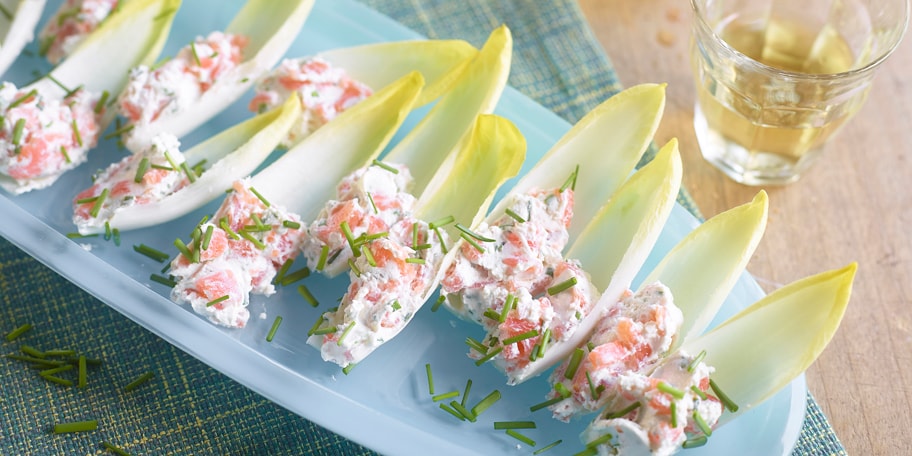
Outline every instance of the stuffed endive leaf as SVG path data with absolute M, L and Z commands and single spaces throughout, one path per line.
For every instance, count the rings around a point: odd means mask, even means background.
M 126 82 L 128 70 L 134 66 L 154 61 L 167 38 L 173 18 L 181 0 L 133 0 L 117 11 L 87 38 L 70 57 L 48 75 L 21 89 L 5 82 L 0 90 L 0 108 L 3 119 L 1 126 L 12 140 L 7 151 L 0 151 L 0 186 L 14 194 L 50 186 L 64 172 L 80 165 L 114 116 L 107 102 L 118 94 Z
M 270 0 L 248 0 L 223 32 L 213 32 L 207 37 L 199 37 L 180 50 L 177 55 L 154 69 L 144 66 L 134 68 L 130 74 L 130 83 L 119 99 L 120 111 L 134 127 L 128 132 L 127 143 L 131 148 L 141 148 L 158 132 L 166 132 L 180 138 L 207 121 L 239 98 L 254 82 L 279 61 L 297 36 L 313 5 L 313 0 L 289 0 L 278 2 Z
M 95 177 L 90 188 L 76 196 L 76 209 L 74 220 L 81 234 L 101 233 L 114 228 L 123 231 L 157 225 L 182 216 L 202 206 L 223 193 L 237 180 L 249 176 L 273 151 L 300 113 L 300 104 L 296 98 L 289 98 L 287 102 L 277 109 L 257 116 L 223 131 L 183 153 L 179 152 L 177 139 L 169 133 L 159 133 L 151 145 L 126 157 Z M 102 192 L 107 196 L 99 200 Z
M 0 4 L 2 8 L 0 16 L 0 76 L 4 73 L 18 56 L 27 44 L 33 40 L 36 26 L 42 14 L 46 0 L 19 0 L 14 2 L 4 2 Z
M 609 305 L 590 338 L 583 344 L 551 374 L 549 381 L 556 388 L 549 393 L 549 406 L 555 418 L 565 421 L 576 415 L 596 412 L 615 397 L 620 377 L 627 372 L 648 372 L 683 341 L 703 332 L 744 270 L 765 229 L 767 210 L 766 192 L 760 192 L 753 201 L 717 215 L 692 231 L 665 256 L 636 290 L 626 293 L 616 303 Z
M 683 446 L 698 446 L 711 437 L 712 430 L 766 400 L 807 369 L 822 352 L 838 328 L 850 298 L 852 283 L 857 266 L 853 263 L 841 269 L 821 273 L 792 283 L 773 292 L 700 337 L 685 342 L 678 351 L 667 357 L 649 377 L 629 378 L 625 387 L 626 403 L 642 396 L 641 401 L 625 407 L 624 398 L 618 401 L 584 431 L 580 438 L 600 454 L 638 454 L 671 455 Z
M 190 303 L 194 310 L 215 323 L 230 327 L 243 327 L 250 316 L 247 308 L 250 293 L 269 295 L 274 292 L 273 279 L 282 265 L 294 259 L 304 235 L 303 221 L 312 218 L 330 195 L 336 182 L 367 158 L 379 154 L 409 113 L 423 85 L 423 77 L 414 71 L 350 109 L 287 152 L 255 176 L 234 182 L 233 188 L 211 220 L 197 226 L 191 235 L 191 242 L 174 241 L 181 254 L 171 263 L 171 274 L 177 282 L 171 293 L 173 301 Z

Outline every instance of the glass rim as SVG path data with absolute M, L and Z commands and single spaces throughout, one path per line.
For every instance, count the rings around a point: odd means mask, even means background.
M 704 28 L 725 48 L 731 52 L 748 60 L 760 69 L 770 73 L 795 79 L 816 80 L 835 80 L 848 78 L 870 72 L 884 62 L 899 46 L 909 28 L 911 0 L 906 0 L 902 2 L 904 6 L 902 26 L 895 41 L 877 57 L 872 59 L 865 65 L 842 72 L 836 73 L 805 73 L 787 70 L 768 65 L 748 56 L 734 48 L 715 31 L 706 20 L 702 6 L 697 3 L 701 0 L 690 0 L 696 23 Z

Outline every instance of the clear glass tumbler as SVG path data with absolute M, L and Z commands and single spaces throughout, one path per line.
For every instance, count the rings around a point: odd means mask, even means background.
M 907 27 L 910 7 L 908 0 L 691 0 L 695 18 L 691 58 L 697 94 L 694 122 L 697 137 L 704 158 L 737 182 L 749 185 L 785 184 L 796 181 L 821 154 L 826 143 L 860 108 L 866 99 L 875 70 L 899 44 Z

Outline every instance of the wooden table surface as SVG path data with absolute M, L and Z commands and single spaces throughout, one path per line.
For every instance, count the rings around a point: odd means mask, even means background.
M 770 214 L 766 234 L 748 268 L 767 291 L 800 278 L 857 261 L 859 265 L 849 306 L 840 328 L 825 352 L 807 372 L 808 384 L 850 455 L 912 455 L 912 246 L 912 76 L 912 36 L 908 36 L 880 69 L 866 105 L 830 144 L 821 160 L 798 182 L 785 187 L 766 187 L 770 200 Z M 580 0 L 580 5 L 625 86 L 646 82 L 667 82 L 667 105 L 656 139 L 660 145 L 673 137 L 679 138 L 684 166 L 684 183 L 706 218 L 749 200 L 760 189 L 735 183 L 701 159 L 692 124 L 695 96 L 688 52 L 692 14 L 689 2 L 677 0 Z

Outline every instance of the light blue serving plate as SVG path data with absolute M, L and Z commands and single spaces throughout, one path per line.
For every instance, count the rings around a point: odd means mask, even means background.
M 168 300 L 168 289 L 149 280 L 150 274 L 161 272 L 162 265 L 134 252 L 131 246 L 142 243 L 174 254 L 173 239 L 186 237 L 202 216 L 214 212 L 220 201 L 178 220 L 153 228 L 123 233 L 120 248 L 99 238 L 70 240 L 64 234 L 73 232 L 71 198 L 90 183 L 92 173 L 126 154 L 108 139 L 90 154 L 90 161 L 68 174 L 50 188 L 18 196 L 0 194 L 0 234 L 132 320 L 237 381 L 299 415 L 384 454 L 456 455 L 531 454 L 534 450 L 561 438 L 563 443 L 547 454 L 573 454 L 584 448 L 577 438 L 589 419 L 564 424 L 551 419 L 547 410 L 531 413 L 528 407 L 542 401 L 549 388 L 544 375 L 514 388 L 505 385 L 504 377 L 489 365 L 478 367 L 466 355 L 465 337 L 483 337 L 479 328 L 461 321 L 443 310 L 433 313 L 429 305 L 420 311 L 408 328 L 345 376 L 336 365 L 323 362 L 317 351 L 306 345 L 306 333 L 320 313 L 334 304 L 347 285 L 344 279 L 308 278 L 306 282 L 322 304 L 313 309 L 290 287 L 269 298 L 255 297 L 251 305 L 251 321 L 243 331 L 215 327 L 185 307 Z M 796 442 L 804 418 L 807 388 L 803 375 L 770 400 L 714 433 L 707 446 L 682 452 L 690 456 L 755 455 L 788 455 Z M 350 0 L 319 1 L 287 56 L 302 57 L 321 50 L 373 42 L 421 38 L 389 18 Z M 570 127 L 565 121 L 509 87 L 497 108 L 497 113 L 512 120 L 526 137 L 529 147 L 525 171 Z M 163 55 L 172 55 L 195 36 L 225 27 L 242 2 L 189 0 L 181 9 Z M 467 403 L 470 407 L 496 388 L 503 397 L 474 423 L 461 422 L 437 407 L 428 394 L 425 365 L 432 365 L 437 393 L 463 389 L 468 379 L 474 381 Z M 698 224 L 692 215 L 677 205 L 643 271 L 651 269 L 668 250 Z M 182 141 L 185 148 L 252 115 L 246 109 L 250 94 Z M 760 287 L 745 273 L 723 307 L 714 325 L 763 296 Z M 34 78 L 33 71 L 47 72 L 49 66 L 36 57 L 23 56 L 4 78 L 21 86 Z M 493 421 L 534 420 L 539 428 L 521 431 L 538 444 L 533 448 L 493 429 Z M 266 343 L 265 336 L 277 314 L 285 318 L 273 341 Z M 60 4 L 51 0 L 45 18 Z M 405 129 L 416 124 L 411 117 Z

